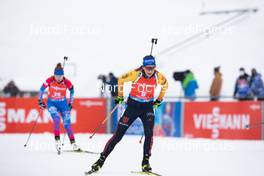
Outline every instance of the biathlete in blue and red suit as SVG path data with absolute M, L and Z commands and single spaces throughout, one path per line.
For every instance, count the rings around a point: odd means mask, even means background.
M 122 138 L 127 130 L 134 121 L 139 117 L 143 124 L 145 136 L 144 146 L 143 150 L 142 171 L 145 172 L 150 172 L 152 169 L 149 163 L 149 159 L 151 155 L 151 151 L 153 140 L 154 114 L 154 108 L 157 108 L 161 103 L 168 87 L 168 82 L 166 78 L 160 72 L 156 70 L 156 64 L 155 59 L 152 55 L 148 55 L 143 58 L 143 65 L 139 68 L 135 70 L 129 72 L 118 79 L 118 96 L 115 100 L 116 104 L 121 104 L 124 102 L 123 93 L 123 86 L 125 82 L 132 81 L 132 87 L 128 98 L 126 104 L 125 110 L 118 123 L 118 126 L 114 134 L 107 143 L 100 157 L 92 166 L 92 172 L 98 171 L 103 165 L 105 161 L 108 156 L 113 150 L 116 145 Z M 154 91 L 158 84 L 161 85 L 161 90 L 159 95 L 155 101 L 154 98 Z
M 46 109 L 46 105 L 43 101 L 43 95 L 46 88 L 48 87 L 48 93 L 47 106 L 49 113 L 50 113 L 53 120 L 54 126 L 54 131 L 56 148 L 59 152 L 61 150 L 60 133 L 60 117 L 61 115 L 63 121 L 64 127 L 70 140 L 73 150 L 80 150 L 80 147 L 76 144 L 74 134 L 71 127 L 71 119 L 70 112 L 71 110 L 74 97 L 74 88 L 71 82 L 65 77 L 64 76 L 64 71 L 61 65 L 61 63 L 58 63 L 54 71 L 54 76 L 49 77 L 41 86 L 38 99 L 39 105 L 42 109 Z M 70 97 L 69 101 L 67 101 L 66 94 L 67 88 L 70 92 Z

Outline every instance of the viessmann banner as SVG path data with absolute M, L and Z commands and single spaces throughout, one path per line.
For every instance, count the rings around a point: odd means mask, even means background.
M 36 127 L 34 131 L 35 133 L 48 132 L 53 132 L 53 126 L 52 119 L 48 111 L 49 110 L 40 111 L 38 105 L 36 98 L 0 98 L 0 133 L 26 133 L 30 131 L 34 123 L 38 116 L 39 116 Z M 72 127 L 75 132 L 80 133 L 89 132 L 93 132 L 96 127 L 103 121 L 106 115 L 106 103 L 105 99 L 78 98 L 74 100 L 73 108 L 71 112 L 71 117 Z M 101 133 L 106 132 L 106 126 L 103 126 L 100 130 Z M 61 124 L 61 132 L 63 130 Z
M 219 139 L 261 139 L 261 126 L 257 126 L 249 129 L 245 125 L 258 123 L 262 121 L 261 106 L 261 102 L 250 102 L 186 102 L 184 106 L 184 137 L 195 137 Z

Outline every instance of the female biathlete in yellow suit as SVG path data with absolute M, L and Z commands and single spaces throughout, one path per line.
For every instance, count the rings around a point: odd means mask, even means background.
M 156 65 L 154 56 L 148 55 L 143 58 L 143 65 L 139 68 L 128 73 L 124 75 L 118 79 L 118 96 L 115 100 L 115 104 L 121 104 L 124 102 L 123 93 L 123 86 L 124 82 L 132 81 L 132 87 L 128 99 L 126 103 L 126 108 L 123 114 L 118 123 L 118 126 L 114 134 L 106 144 L 104 149 L 99 158 L 92 166 L 92 171 L 95 172 L 99 170 L 103 166 L 104 162 L 108 156 L 112 151 L 118 142 L 120 141 L 131 124 L 139 117 L 143 123 L 145 136 L 143 157 L 142 164 L 142 172 L 148 172 L 152 170 L 149 163 L 149 159 L 151 155 L 151 151 L 153 140 L 154 115 L 154 111 L 153 109 L 158 107 L 161 103 L 168 87 L 168 83 L 166 79 L 160 72 L 156 70 Z M 158 97 L 154 102 L 154 91 L 158 84 L 161 85 L 161 90 Z

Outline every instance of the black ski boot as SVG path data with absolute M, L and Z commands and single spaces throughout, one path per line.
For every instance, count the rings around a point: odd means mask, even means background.
M 58 156 L 59 155 L 61 154 L 61 150 L 62 146 L 61 148 L 60 136 L 55 136 L 55 145 L 57 152 Z
M 103 165 L 105 161 L 106 157 L 101 153 L 101 155 L 99 159 L 92 165 L 92 170 L 95 172 L 97 172 Z
M 151 172 L 152 171 L 152 167 L 151 169 L 149 162 L 150 155 L 149 154 L 145 154 L 142 161 L 142 171 L 145 172 Z

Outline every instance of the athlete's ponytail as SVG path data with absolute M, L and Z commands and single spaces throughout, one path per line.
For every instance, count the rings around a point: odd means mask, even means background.
M 143 68 L 143 66 L 141 66 L 137 68 L 136 67 L 135 71 L 141 71 Z
M 57 64 L 55 69 L 63 69 L 61 63 L 59 63 Z

